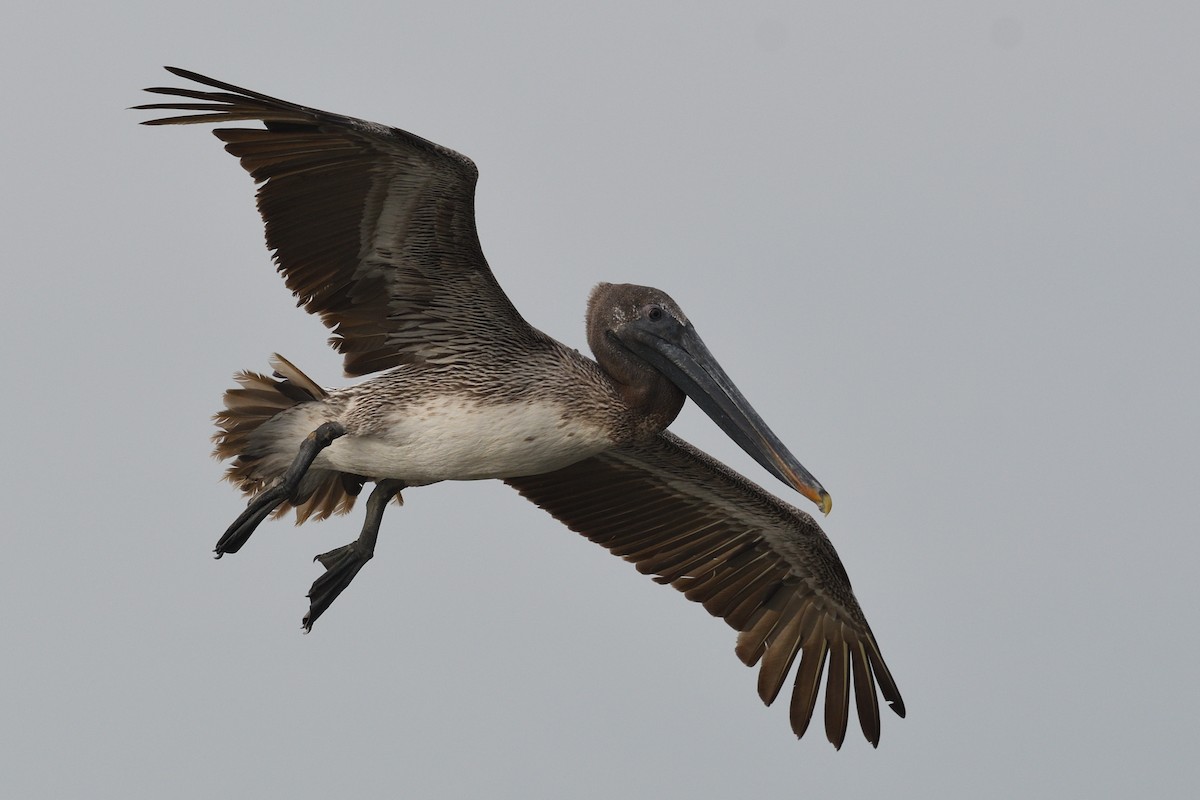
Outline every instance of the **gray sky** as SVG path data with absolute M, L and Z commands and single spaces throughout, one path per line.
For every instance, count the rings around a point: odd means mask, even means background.
M 3 183 L 5 502 L 0 735 L 4 782 L 11 797 L 656 797 L 809 796 L 990 797 L 1180 795 L 1197 782 L 1196 614 L 1200 213 L 1200 8 L 1192 3 L 856 3 L 562 4 L 270 4 L 50 6 L 10 0 L 0 12 L 6 122 L 0 134 Z M 758 410 L 835 498 L 826 523 L 908 704 L 909 718 L 886 717 L 878 751 L 853 730 L 839 753 L 816 731 L 795 742 L 782 707 L 763 709 L 724 624 L 566 529 L 498 483 L 441 485 L 407 492 L 405 509 L 388 513 L 376 558 L 308 636 L 299 634 L 316 555 L 356 536 L 362 514 L 314 525 L 267 524 L 241 553 L 214 563 L 209 549 L 244 504 L 209 457 L 210 418 L 235 369 L 262 369 L 277 350 L 327 386 L 344 381 L 322 325 L 296 308 L 268 261 L 249 179 L 205 130 L 138 128 L 143 86 L 180 84 L 159 66 L 179 65 L 281 97 L 406 128 L 472 156 L 481 170 L 477 209 L 484 248 L 499 280 L 532 324 L 581 348 L 586 292 L 600 279 L 653 284 L 673 293 Z M 673 429 L 775 491 L 782 489 L 692 407 Z

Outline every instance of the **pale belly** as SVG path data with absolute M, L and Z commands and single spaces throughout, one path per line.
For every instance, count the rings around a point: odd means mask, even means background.
M 613 446 L 607 431 L 594 422 L 588 423 L 566 412 L 564 406 L 551 402 L 496 404 L 455 397 L 409 407 L 371 425 L 371 434 L 351 433 L 335 441 L 319 455 L 313 466 L 339 470 L 375 479 L 395 477 L 413 486 L 445 480 L 473 480 L 528 475 L 555 470 Z

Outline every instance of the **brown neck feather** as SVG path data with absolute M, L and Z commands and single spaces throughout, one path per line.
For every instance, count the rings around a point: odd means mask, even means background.
M 600 366 L 613 382 L 628 409 L 639 418 L 638 428 L 647 433 L 656 433 L 666 428 L 678 415 L 686 398 L 683 392 L 659 372 L 605 336 L 599 336 L 591 343 L 593 352 Z

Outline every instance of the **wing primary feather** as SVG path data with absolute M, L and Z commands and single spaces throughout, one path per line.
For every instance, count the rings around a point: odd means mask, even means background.
M 848 647 L 842 632 L 827 634 L 829 646 L 825 699 L 825 717 L 827 738 L 839 750 L 844 741 L 848 722 L 850 684 Z M 840 623 L 832 623 L 830 627 L 841 628 Z
M 817 630 L 802 646 L 801 662 L 797 671 L 790 708 L 790 719 L 793 731 L 798 738 L 803 736 L 811 720 L 828 649 L 827 643 Z
M 851 660 L 854 683 L 854 691 L 860 725 L 866 738 L 874 747 L 878 747 L 880 735 L 880 715 L 875 683 L 865 650 L 861 641 L 855 641 L 851 649 Z
M 872 640 L 865 643 L 868 657 L 873 669 L 877 684 L 883 696 L 895 713 L 902 718 L 906 715 L 905 705 L 893 678 L 878 649 Z
M 774 629 L 772 636 L 773 640 L 765 649 L 759 670 L 758 692 L 765 705 L 771 705 L 776 698 L 786 678 L 803 639 L 803 616 L 796 615 Z

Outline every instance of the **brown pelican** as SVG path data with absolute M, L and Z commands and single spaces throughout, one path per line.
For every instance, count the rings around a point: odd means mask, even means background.
M 371 558 L 385 505 L 405 488 L 447 480 L 502 479 L 565 524 L 679 590 L 739 631 L 736 653 L 747 665 L 761 664 L 757 690 L 768 705 L 776 698 L 799 653 L 789 716 L 796 736 L 806 732 L 824 674 L 826 736 L 840 748 L 847 726 L 852 684 L 864 736 L 876 746 L 881 732 L 877 689 L 901 717 L 904 704 L 832 545 L 811 516 L 788 505 L 665 430 L 689 396 L 761 466 L 829 513 L 830 496 L 775 436 L 717 363 L 680 307 L 663 291 L 641 286 L 600 283 L 588 299 L 587 336 L 595 362 L 536 330 L 521 317 L 492 276 L 477 238 L 473 204 L 477 170 L 469 158 L 402 130 L 293 104 L 176 68 L 168 70 L 211 89 L 151 88 L 149 92 L 181 98 L 136 108 L 184 112 L 144 124 L 261 122 L 264 128 L 219 128 L 213 131 L 259 185 L 257 199 L 277 268 L 301 304 L 331 328 L 348 376 L 379 374 L 350 388 L 325 390 L 277 354 L 272 376 L 242 371 L 217 416 L 216 457 L 233 460 L 226 474 L 251 500 L 215 546 L 217 556 L 238 551 L 265 517 L 295 509 L 297 522 L 349 511 L 365 482 L 374 483 L 359 539 L 317 557 L 327 570 L 311 587 L 308 629 Z

